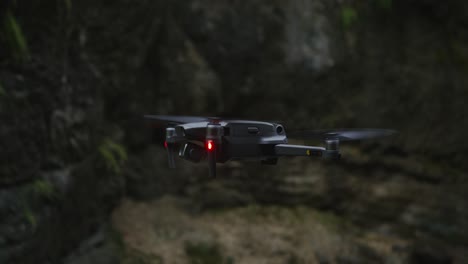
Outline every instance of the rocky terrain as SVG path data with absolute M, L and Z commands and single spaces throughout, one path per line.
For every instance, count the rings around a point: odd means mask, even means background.
M 31 1 L 2 1 L 0 8 L 0 263 L 442 263 L 466 263 L 468 259 L 468 204 L 466 168 L 468 144 L 465 138 L 467 122 L 468 6 L 464 1 L 406 0 L 338 1 L 310 0 L 272 1 L 164 1 L 71 1 Z M 283 121 L 287 129 L 354 127 L 379 127 L 396 129 L 400 133 L 391 139 L 351 144 L 344 148 L 344 159 L 338 163 L 295 158 L 281 160 L 277 166 L 233 162 L 220 166 L 220 178 L 210 180 L 203 165 L 180 162 L 177 170 L 168 170 L 159 132 L 147 127 L 141 116 L 149 113 L 221 116 Z

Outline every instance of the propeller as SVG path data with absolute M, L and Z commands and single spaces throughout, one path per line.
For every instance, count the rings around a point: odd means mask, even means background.
M 200 122 L 209 121 L 209 117 L 189 116 L 183 116 L 163 115 L 144 115 L 144 118 L 148 120 L 155 121 L 158 123 L 161 123 L 161 125 L 171 124 L 169 123 L 178 124 L 193 123 Z
M 365 128 L 363 129 L 341 129 L 321 130 L 301 131 L 293 132 L 289 132 L 288 135 L 289 138 L 309 139 L 332 140 L 347 141 L 368 139 L 389 136 L 398 133 L 394 130 L 384 129 L 375 129 Z
M 288 137 L 292 138 L 309 139 L 317 139 L 325 141 L 326 157 L 335 160 L 339 160 L 341 156 L 339 149 L 340 141 L 347 141 L 368 139 L 381 137 L 393 135 L 397 132 L 393 130 L 383 129 L 374 129 L 366 128 L 364 129 L 341 129 L 323 130 L 301 131 L 296 132 L 288 133 Z
M 237 120 L 240 118 L 226 117 L 218 117 L 214 116 L 210 117 L 192 116 L 184 116 L 164 115 L 144 115 L 145 120 L 153 121 L 153 125 L 154 124 L 162 126 L 166 126 L 172 124 L 184 124 L 188 123 L 209 122 L 214 122 L 218 123 L 224 120 Z

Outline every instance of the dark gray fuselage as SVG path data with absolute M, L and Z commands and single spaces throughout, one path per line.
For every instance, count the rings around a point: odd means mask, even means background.
M 221 146 L 217 146 L 216 158 L 217 162 L 224 162 L 228 160 L 244 159 L 258 159 L 263 160 L 276 157 L 274 146 L 278 144 L 286 144 L 287 140 L 286 133 L 283 126 L 279 124 L 259 121 L 236 120 L 220 121 L 219 123 L 223 128 L 223 134 Z M 204 146 L 206 134 L 206 128 L 209 122 L 199 122 L 195 123 L 183 124 L 176 126 L 176 131 L 179 136 L 185 136 L 189 141 L 199 145 Z

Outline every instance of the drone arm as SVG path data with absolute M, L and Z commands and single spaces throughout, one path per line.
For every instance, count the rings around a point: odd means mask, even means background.
M 279 144 L 275 146 L 275 154 L 278 156 L 312 156 L 321 157 L 326 156 L 326 154 L 327 150 L 325 148 L 321 147 L 307 146 L 301 145 Z

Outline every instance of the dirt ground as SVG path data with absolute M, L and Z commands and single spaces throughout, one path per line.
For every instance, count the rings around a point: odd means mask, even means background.
M 125 247 L 150 257 L 146 258 L 147 263 L 323 263 L 370 263 L 375 262 L 398 263 L 405 262 L 407 242 L 388 235 L 364 232 L 334 215 L 303 207 L 291 208 L 272 206 L 263 206 L 251 205 L 244 207 L 196 213 L 191 212 L 191 204 L 181 198 L 167 196 L 151 202 L 141 202 L 125 199 L 112 215 L 112 220 L 115 230 L 121 234 Z

